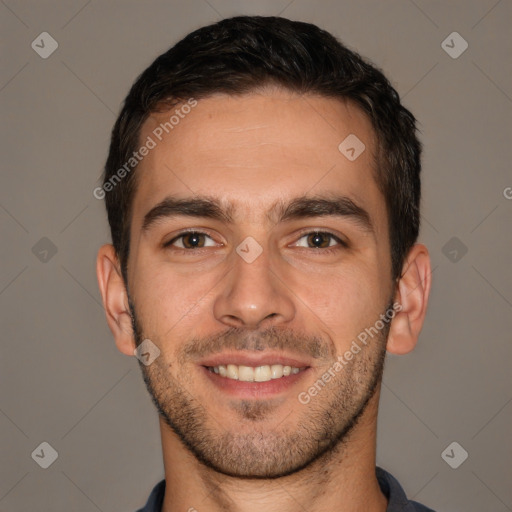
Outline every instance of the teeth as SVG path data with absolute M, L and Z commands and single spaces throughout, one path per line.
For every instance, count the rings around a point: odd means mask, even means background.
M 255 373 L 253 368 L 247 366 L 239 365 L 238 370 L 238 380 L 243 381 L 247 381 L 249 382 L 254 381 L 254 373 Z
M 266 365 L 264 366 L 257 367 L 253 370 L 254 374 L 254 381 L 259 382 L 264 382 L 270 380 L 271 380 L 271 371 L 270 366 Z
M 280 364 L 268 365 L 253 367 L 241 365 L 227 364 L 229 365 L 221 365 L 214 367 L 208 367 L 209 370 L 219 375 L 230 379 L 248 382 L 264 382 L 280 378 L 292 374 L 296 374 L 305 369 L 296 367 L 284 366 Z
M 239 376 L 238 366 L 232 364 L 228 364 L 227 366 L 227 370 L 226 377 L 229 378 L 236 380 L 238 380 Z
M 272 365 L 271 368 L 271 378 L 274 379 L 279 378 L 283 376 L 283 366 L 281 365 Z

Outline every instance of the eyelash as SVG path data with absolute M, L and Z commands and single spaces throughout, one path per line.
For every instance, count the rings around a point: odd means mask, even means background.
M 348 248 L 348 244 L 333 233 L 327 231 L 314 230 L 301 233 L 299 240 L 309 235 L 316 234 L 326 235 L 337 241 L 339 245 L 325 248 L 304 248 L 329 254 L 339 250 L 341 248 Z M 208 233 L 196 230 L 190 230 L 182 232 L 169 241 L 164 243 L 162 247 L 167 248 L 171 247 L 173 243 L 187 235 L 204 235 L 213 238 Z M 205 247 L 199 248 L 173 248 L 173 250 L 184 252 L 196 251 L 204 248 Z

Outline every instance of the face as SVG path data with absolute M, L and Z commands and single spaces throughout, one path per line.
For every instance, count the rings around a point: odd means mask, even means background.
M 160 413 L 177 437 L 201 462 L 223 473 L 236 476 L 277 477 L 299 470 L 344 439 L 373 396 L 381 377 L 388 323 L 348 358 L 346 354 L 360 334 L 377 323 L 392 302 L 393 288 L 385 201 L 374 180 L 374 132 L 365 115 L 349 102 L 273 90 L 234 97 L 219 94 L 200 101 L 160 142 L 153 131 L 169 119 L 170 113 L 152 115 L 142 127 L 141 141 L 150 136 L 158 142 L 139 165 L 132 214 L 128 285 L 137 344 L 148 338 L 161 352 L 149 366 L 141 365 L 146 384 Z M 355 160 L 350 150 L 344 154 L 337 146 L 352 133 L 366 146 Z

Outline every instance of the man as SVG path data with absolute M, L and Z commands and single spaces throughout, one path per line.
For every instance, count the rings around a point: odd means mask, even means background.
M 137 356 L 146 385 L 159 412 L 165 479 L 155 487 L 143 511 L 266 511 L 424 511 L 428 508 L 408 500 L 396 479 L 375 465 L 377 412 L 385 352 L 404 355 L 415 347 L 425 316 L 431 281 L 428 250 L 418 243 L 420 188 L 420 151 L 413 115 L 401 106 L 397 93 L 382 74 L 317 26 L 274 17 L 236 17 L 199 29 L 162 55 L 135 81 L 114 128 L 102 187 L 95 190 L 96 197 L 105 197 L 113 244 L 103 246 L 98 253 L 97 274 L 109 325 L 121 353 Z

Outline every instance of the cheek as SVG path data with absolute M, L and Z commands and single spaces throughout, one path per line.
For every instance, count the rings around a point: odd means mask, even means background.
M 332 339 L 338 352 L 344 351 L 356 336 L 366 328 L 374 324 L 382 312 L 388 298 L 383 287 L 379 269 L 375 263 L 349 266 L 341 266 L 328 272 L 314 273 L 297 272 L 294 277 L 288 276 L 290 287 L 296 294 L 296 300 L 298 314 L 304 314 L 306 318 L 304 324 L 311 328 L 316 325 L 316 329 Z
M 136 277 L 133 287 L 134 293 L 134 299 L 141 322 L 148 337 L 152 335 L 157 339 L 165 340 L 180 338 L 180 333 L 190 333 L 191 326 L 198 325 L 200 317 L 204 322 L 205 308 L 208 308 L 209 295 L 208 291 L 213 289 L 218 290 L 220 276 L 212 273 L 204 273 L 199 271 L 185 275 L 175 271 L 170 265 L 148 264 L 140 266 L 135 273 Z

